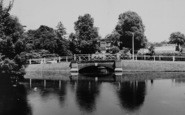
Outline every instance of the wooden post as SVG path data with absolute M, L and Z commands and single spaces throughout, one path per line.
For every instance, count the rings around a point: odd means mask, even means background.
M 88 58 L 89 62 L 90 61 L 90 57 L 91 57 L 89 53 Z
M 29 64 L 31 64 L 31 59 L 29 59 Z
M 175 56 L 173 56 L 173 63 L 175 60 Z
M 146 60 L 146 56 L 144 54 L 144 60 Z
M 160 54 L 159 56 L 159 62 L 161 59 Z
M 136 61 L 137 59 L 137 54 L 136 56 Z
M 44 57 L 44 62 L 42 63 L 46 63 L 46 59 Z
M 74 61 L 76 61 L 76 55 L 74 53 Z
M 154 60 L 155 62 L 155 56 L 153 56 Z

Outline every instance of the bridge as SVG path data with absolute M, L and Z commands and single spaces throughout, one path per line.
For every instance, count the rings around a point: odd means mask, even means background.
M 117 72 L 122 73 L 122 67 L 120 57 L 118 54 L 78 54 L 74 55 L 74 61 L 71 61 L 70 67 L 71 69 L 70 68 L 71 73 L 82 73 L 89 72 L 93 73 L 93 72 L 97 73 L 98 72 L 102 73 Z

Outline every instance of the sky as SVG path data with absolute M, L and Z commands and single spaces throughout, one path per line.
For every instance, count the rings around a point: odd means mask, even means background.
M 141 18 L 145 27 L 145 34 L 149 42 L 160 42 L 165 40 L 168 41 L 171 33 L 179 31 L 185 35 L 185 0 L 14 0 L 14 5 L 12 9 L 11 14 L 17 16 L 21 24 L 26 26 L 26 30 L 31 29 L 36 29 L 40 27 L 40 25 L 45 25 L 51 27 L 55 29 L 59 21 L 61 21 L 66 29 L 67 33 L 69 34 L 74 31 L 74 22 L 77 21 L 79 16 L 83 16 L 84 14 L 89 13 L 94 19 L 94 25 L 99 28 L 99 33 L 102 38 L 109 34 L 114 30 L 117 23 L 119 14 L 123 13 L 127 11 L 133 11 L 137 13 Z M 5 5 L 12 0 L 4 0 Z

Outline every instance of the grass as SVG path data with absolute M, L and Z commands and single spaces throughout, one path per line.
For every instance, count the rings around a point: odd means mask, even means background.
M 143 71 L 148 72 L 146 71 L 153 72 L 185 72 L 185 62 L 181 62 L 165 61 L 139 61 L 127 60 L 123 60 L 122 62 L 122 66 L 123 70 L 127 72 L 132 71 Z
M 28 67 L 26 69 L 26 75 L 24 76 L 25 78 L 46 79 L 64 79 L 67 77 L 65 76 L 70 76 L 70 71 L 69 64 L 71 63 L 67 62 L 61 62 L 63 63 L 49 64 L 36 64 L 28 65 Z

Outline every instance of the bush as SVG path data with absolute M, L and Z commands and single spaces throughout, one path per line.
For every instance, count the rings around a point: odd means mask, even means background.
M 20 77 L 23 77 L 24 74 L 25 74 L 24 67 L 19 62 L 21 62 L 20 59 L 18 59 L 18 55 L 16 60 L 11 60 L 7 58 L 0 62 L 0 74 L 7 74 L 11 76 L 11 77 L 16 79 Z M 17 61 L 18 63 L 15 62 Z M 18 61 L 19 60 L 19 62 Z
M 121 50 L 116 46 L 114 46 L 110 48 L 107 52 L 113 54 L 115 54 L 119 52 Z

